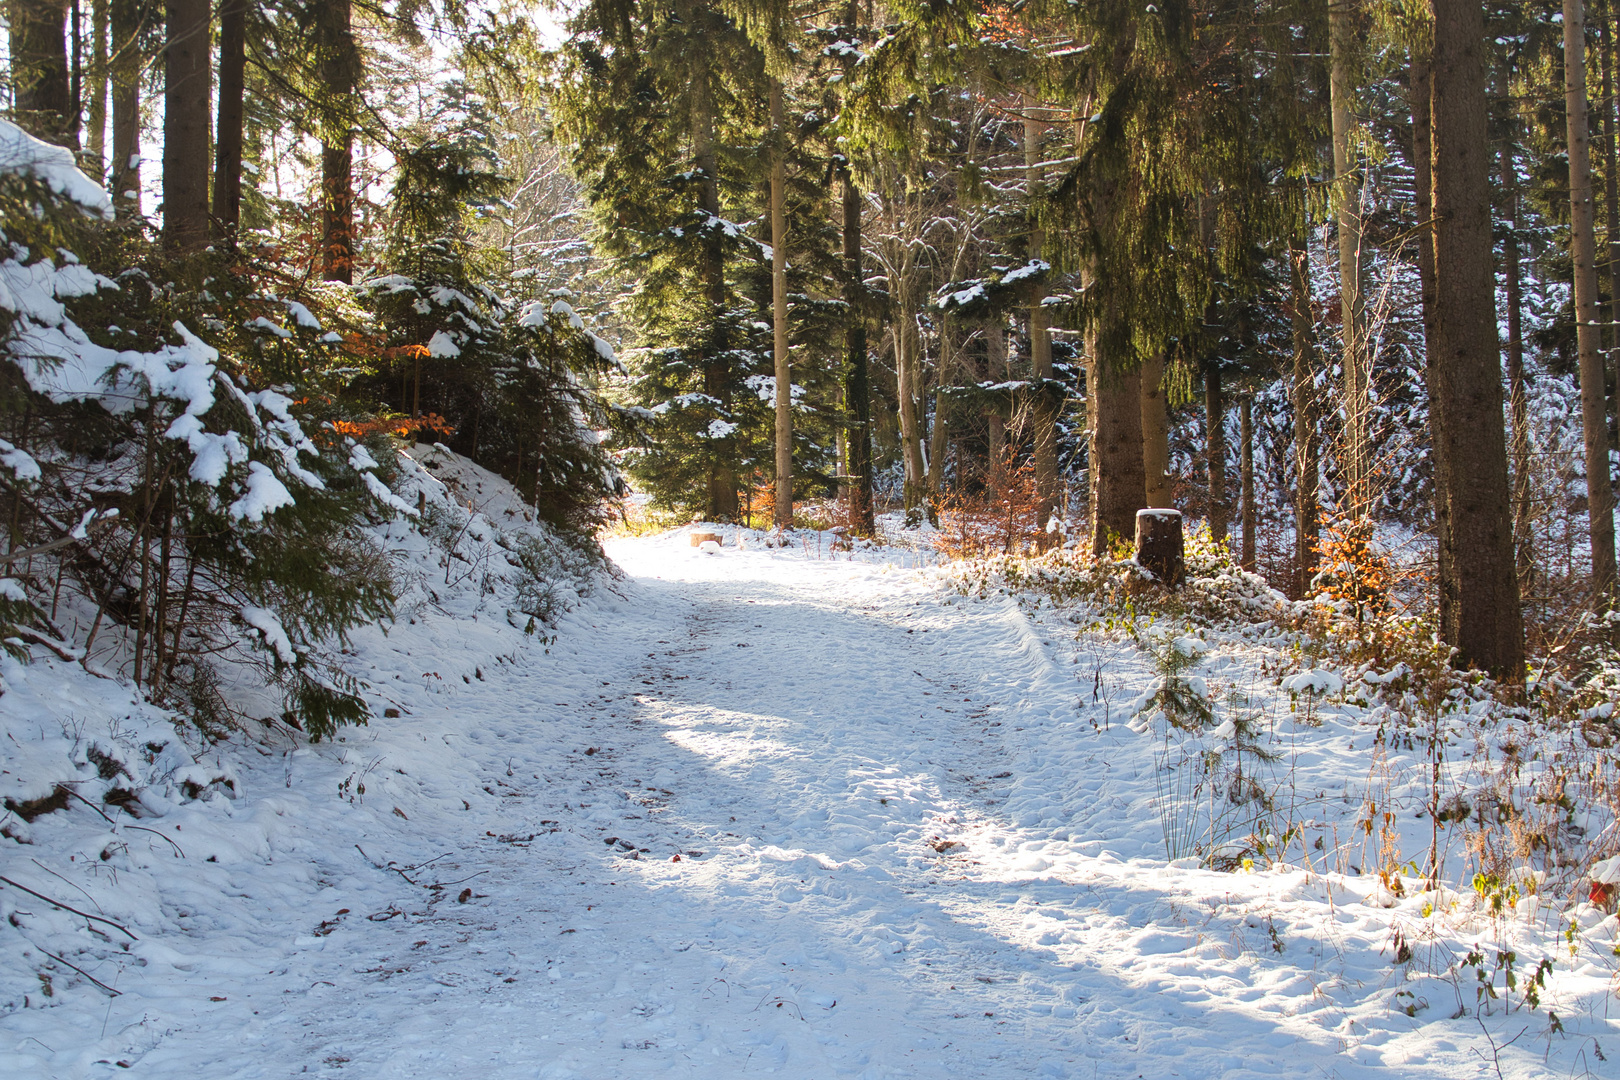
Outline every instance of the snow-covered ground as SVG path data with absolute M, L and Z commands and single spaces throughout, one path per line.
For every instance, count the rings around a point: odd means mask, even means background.
M 1563 963 L 1531 1011 L 1516 992 L 1481 1009 L 1472 972 L 1451 959 L 1468 926 L 1437 923 L 1331 857 L 1366 787 L 1355 720 L 1270 721 L 1294 791 L 1309 789 L 1324 848 L 1303 832 L 1278 862 L 1226 873 L 1166 862 L 1160 763 L 1169 743 L 1127 710 L 1155 677 L 1141 649 L 995 595 L 965 597 L 942 570 L 899 567 L 882 549 L 835 556 L 821 545 L 700 552 L 682 534 L 614 541 L 608 552 L 626 574 L 559 619 L 555 634 L 525 635 L 487 590 L 427 589 L 389 630 L 356 634 L 351 656 L 377 707 L 401 713 L 321 744 L 234 741 L 198 798 L 150 799 L 144 817 L 106 820 L 78 801 L 0 839 L 0 876 L 105 921 L 91 922 L 3 882 L 0 1076 L 617 1078 L 622 1077 L 1415 1077 L 1616 1075 L 1613 965 Z M 25 668 L 5 660 L 3 710 L 17 768 L 33 715 L 36 740 L 82 755 L 67 716 L 127 712 L 129 728 L 157 721 L 116 685 L 47 658 Z M 1249 653 L 1224 659 L 1214 651 L 1200 676 L 1277 696 Z M 1418 954 L 1410 965 L 1393 963 L 1403 940 Z

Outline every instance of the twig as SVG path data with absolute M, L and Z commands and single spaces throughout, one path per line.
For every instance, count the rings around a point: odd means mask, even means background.
M 103 917 L 88 914 L 31 889 L 1 875 L 0 881 L 22 891 L 86 919 L 104 923 L 122 932 L 132 940 L 140 940 L 124 926 Z
M 116 828 L 116 822 L 103 811 L 66 784 L 61 784 L 60 788 L 79 800 L 103 817 L 109 824 L 113 824 Z
M 147 832 L 160 837 L 170 844 L 181 858 L 186 858 L 185 853 L 178 843 L 159 831 L 146 827 L 130 825 L 125 825 L 126 828 Z
M 49 649 L 65 662 L 80 662 L 83 658 L 82 653 L 77 649 L 34 629 L 24 626 L 15 626 L 12 631 L 20 638 L 43 646 Z
M 31 857 L 30 861 L 36 866 L 74 888 L 87 898 L 100 911 L 104 910 L 92 896 L 79 886 L 55 871 L 46 866 L 37 859 Z
M 42 949 L 45 955 L 77 972 L 113 997 L 121 996 L 122 992 L 114 989 L 65 959 Z
M 471 875 L 454 881 L 437 883 L 435 887 L 446 887 L 461 883 L 490 872 L 487 870 L 481 870 Z

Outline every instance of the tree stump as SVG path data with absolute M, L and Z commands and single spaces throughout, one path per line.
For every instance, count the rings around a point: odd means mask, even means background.
M 717 533 L 702 531 L 696 531 L 688 535 L 690 546 L 695 547 L 701 546 L 704 542 L 711 541 L 717 544 L 723 544 L 723 539 L 721 535 Z
M 1151 508 L 1138 510 L 1136 516 L 1135 561 L 1161 584 L 1173 590 L 1181 586 L 1185 579 L 1185 555 L 1182 513 L 1174 509 Z

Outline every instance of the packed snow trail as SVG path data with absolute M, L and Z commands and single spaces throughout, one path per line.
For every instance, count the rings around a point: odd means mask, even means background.
M 188 916 L 189 953 L 148 945 L 139 994 L 109 1001 L 102 1037 L 60 1076 L 118 1075 L 224 1077 L 531 1078 L 708 1077 L 1337 1077 L 1478 1075 L 1467 1033 L 1388 1026 L 1388 1002 L 1301 937 L 1285 956 L 1272 947 L 1313 920 L 1341 943 L 1362 932 L 1360 918 L 1324 904 L 1293 874 L 1235 878 L 1117 856 L 1086 833 L 1108 821 L 1107 804 L 1077 831 L 1050 827 L 1061 792 L 1040 796 L 1023 777 L 1048 777 L 1042 725 L 1076 723 L 1076 676 L 1010 600 L 965 601 L 914 572 L 793 552 L 690 550 L 682 537 L 617 542 L 609 551 L 630 576 L 616 599 L 566 621 L 549 654 L 509 655 L 469 670 L 481 623 L 445 620 L 360 641 L 355 652 L 381 678 L 420 682 L 405 715 L 251 772 L 249 814 L 265 830 L 268 867 L 228 853 L 217 873 L 240 907 Z M 1503 1051 L 1509 1074 L 1540 1073 L 1538 1048 Z M 1136 835 L 1141 822 L 1117 822 L 1116 836 Z M 140 1010 L 164 1001 L 161 1025 Z

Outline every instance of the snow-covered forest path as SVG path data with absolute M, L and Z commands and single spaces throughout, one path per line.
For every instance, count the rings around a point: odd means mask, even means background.
M 1421 1019 L 1391 1029 L 1382 969 L 1349 971 L 1319 944 L 1373 933 L 1362 916 L 1324 904 L 1300 874 L 1250 878 L 1181 871 L 1116 855 L 1109 840 L 1157 833 L 1157 822 L 1112 821 L 1106 798 L 1085 815 L 1054 808 L 1100 781 L 1043 760 L 1042 725 L 1078 723 L 1074 649 L 1042 636 L 1008 598 L 968 601 L 915 574 L 880 565 L 765 551 L 702 553 L 668 538 L 618 542 L 609 552 L 629 574 L 621 596 L 567 622 L 550 652 L 459 671 L 479 624 L 448 621 L 357 646 L 378 680 L 423 677 L 404 717 L 352 733 L 330 764 L 248 777 L 277 865 L 315 866 L 319 879 L 280 883 L 245 864 L 228 885 L 244 897 L 240 914 L 213 913 L 195 921 L 195 956 L 146 970 L 143 994 L 150 1001 L 172 977 L 174 1022 L 150 1032 L 121 998 L 103 1042 L 122 1037 L 140 1075 L 423 1078 L 820 1077 L 1050 1077 L 1470 1076 L 1479 1068 L 1468 1047 L 1424 1034 Z M 1121 727 L 1095 734 L 1084 724 L 1099 776 Z M 1511 1060 L 1540 1064 L 1534 1046 Z

